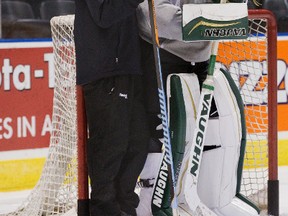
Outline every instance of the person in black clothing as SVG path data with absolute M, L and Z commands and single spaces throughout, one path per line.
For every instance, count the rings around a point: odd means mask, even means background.
M 87 146 L 88 173 L 91 181 L 90 216 L 113 216 L 136 215 L 136 208 L 139 202 L 138 195 L 134 191 L 137 179 L 144 165 L 148 153 L 149 132 L 146 114 L 143 103 L 142 82 L 140 56 L 139 36 L 136 17 L 136 8 L 142 0 L 76 0 L 76 5 L 74 29 L 76 54 L 76 82 L 83 87 L 89 134 Z

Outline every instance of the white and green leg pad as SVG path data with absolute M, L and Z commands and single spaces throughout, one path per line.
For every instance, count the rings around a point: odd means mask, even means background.
M 170 74 L 167 79 L 167 95 L 169 103 L 168 111 L 169 115 L 170 124 L 171 137 L 175 136 L 173 128 L 178 128 L 174 126 L 176 125 L 182 126 L 185 130 L 184 137 L 185 147 L 182 161 L 178 167 L 176 174 L 177 183 L 176 186 L 176 194 L 178 201 L 179 211 L 180 215 L 192 215 L 192 212 L 187 209 L 187 204 L 185 200 L 185 187 L 187 179 L 185 177 L 187 173 L 190 152 L 193 133 L 195 126 L 197 113 L 197 109 L 199 105 L 200 95 L 200 90 L 198 78 L 195 74 Z M 170 120 L 174 118 L 173 117 L 171 111 L 171 107 L 176 106 L 170 103 L 174 101 L 172 92 L 176 89 L 181 89 L 182 93 L 182 105 L 178 99 L 177 108 L 179 110 L 184 110 L 186 117 L 185 119 L 178 118 L 178 122 L 174 121 L 174 123 Z M 178 143 L 172 143 L 175 145 Z
M 241 106 L 237 100 L 240 100 L 231 87 L 231 83 L 228 82 L 227 78 L 223 72 L 218 70 L 214 74 L 214 84 L 215 88 L 214 93 L 214 97 L 219 117 L 215 118 L 209 119 L 208 128 L 205 142 L 205 146 L 211 146 L 210 150 L 204 151 L 200 170 L 198 186 L 198 193 L 201 200 L 218 215 L 229 216 L 227 215 L 240 216 L 258 215 L 258 212 L 252 207 L 245 202 L 237 198 L 237 185 L 239 184 L 238 173 L 239 165 L 242 159 L 241 150 L 243 142 L 243 137 L 247 134 L 243 129 L 242 124 L 245 124 L 243 113 L 241 113 Z
M 246 216 L 259 215 L 256 207 L 239 193 L 240 189 L 244 153 L 246 138 L 245 120 L 242 101 L 238 90 L 230 76 L 226 71 L 214 71 L 214 82 L 215 86 L 214 95 L 214 99 L 217 107 L 218 117 L 210 118 L 208 123 L 203 156 L 200 167 L 197 191 L 195 191 L 204 204 L 217 215 L 222 216 Z M 200 90 L 196 74 L 170 74 L 167 79 L 167 96 L 168 108 L 173 154 L 174 167 L 177 181 L 176 190 L 176 195 L 179 207 L 178 212 L 182 216 L 202 215 L 190 210 L 188 203 L 193 201 L 187 194 L 186 188 L 190 185 L 194 184 L 188 176 L 190 175 L 190 170 L 188 170 L 190 151 L 200 97 Z M 157 175 L 158 170 L 161 157 L 161 153 L 150 153 L 140 177 L 147 180 L 140 193 L 140 203 L 137 209 L 137 215 L 142 216 L 152 216 L 151 203 L 154 179 Z M 184 116 L 180 112 L 185 112 Z M 166 213 L 162 215 L 170 215 Z
M 231 84 L 227 79 L 228 75 L 221 71 L 215 71 L 214 76 L 215 88 L 214 93 L 214 97 L 219 117 L 209 119 L 204 149 L 210 149 L 204 152 L 201 164 L 197 192 L 202 202 L 216 214 L 226 216 L 241 216 L 258 215 L 257 209 L 237 197 L 241 174 L 242 166 L 239 166 L 243 159 L 243 154 L 240 152 L 243 147 L 243 138 L 246 136 L 244 115 L 241 108 L 241 104 L 237 95 L 235 97 L 235 89 L 232 90 Z M 186 178 L 189 173 L 188 167 L 190 151 L 193 133 L 195 126 L 196 114 L 199 102 L 200 92 L 197 76 L 193 74 L 173 74 L 168 77 L 167 84 L 168 98 L 171 92 L 169 79 L 179 75 L 179 83 L 178 88 L 182 88 L 186 117 L 186 131 L 185 138 L 186 142 L 184 155 L 181 164 L 180 170 L 176 177 L 177 181 L 176 194 L 178 201 L 179 208 L 183 215 L 195 215 L 195 212 L 189 211 L 188 202 L 194 202 L 187 199 L 185 187 L 194 182 L 189 182 L 190 178 Z

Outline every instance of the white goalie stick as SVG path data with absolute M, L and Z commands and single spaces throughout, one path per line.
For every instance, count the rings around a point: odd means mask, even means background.
M 193 215 L 210 215 L 215 216 L 217 215 L 204 204 L 201 200 L 198 194 L 197 188 L 200 168 L 203 154 L 204 143 L 207 130 L 208 123 L 211 106 L 211 102 L 213 97 L 214 89 L 214 83 L 213 78 L 216 60 L 217 55 L 218 51 L 219 41 L 215 40 L 212 44 L 211 54 L 209 62 L 208 74 L 207 77 L 203 83 L 202 88 L 196 121 L 195 129 L 193 135 L 191 149 L 190 153 L 189 160 L 188 170 L 189 174 L 187 174 L 184 188 L 185 192 L 185 197 L 186 203 L 179 203 L 179 206 L 183 207 L 188 210 L 188 209 L 193 212 Z M 226 3 L 226 0 L 221 0 L 220 3 Z
M 158 210 L 161 210 L 164 194 L 165 188 L 171 186 L 170 191 L 171 196 L 173 198 L 176 186 L 174 171 L 173 161 L 172 154 L 172 150 L 168 120 L 167 107 L 165 90 L 164 89 L 162 73 L 160 58 L 158 32 L 157 28 L 155 11 L 154 0 L 148 0 L 151 29 L 153 46 L 154 56 L 155 62 L 158 91 L 161 115 L 161 119 L 163 127 L 164 143 L 165 148 L 159 169 L 159 171 L 153 187 L 152 201 L 151 205 L 152 213 Z M 178 216 L 177 207 L 177 199 L 173 199 L 171 205 L 173 212 L 173 216 Z
M 189 174 L 186 175 L 185 185 L 183 189 L 185 194 L 186 203 L 178 203 L 184 209 L 192 211 L 194 215 L 211 215 L 215 216 L 217 215 L 213 212 L 201 201 L 197 191 L 197 189 L 199 174 L 203 152 L 204 143 L 207 129 L 209 116 L 211 107 L 211 103 L 213 96 L 214 89 L 213 76 L 215 64 L 216 55 L 218 47 L 218 42 L 213 42 L 212 47 L 212 53 L 210 58 L 209 69 L 207 77 L 202 86 L 202 88 L 196 121 L 195 129 L 193 135 L 192 143 L 190 153 L 188 169 Z

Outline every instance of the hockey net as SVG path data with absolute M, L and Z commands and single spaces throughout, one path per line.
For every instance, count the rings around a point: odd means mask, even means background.
M 269 32 L 276 26 L 271 21 L 271 14 L 263 10 L 256 12 L 249 11 L 249 39 L 241 41 L 226 41 L 220 44 L 219 48 L 218 65 L 229 70 L 240 90 L 245 107 L 247 130 L 247 143 L 245 155 L 241 193 L 252 200 L 263 210 L 267 209 L 268 198 L 267 191 L 269 179 L 277 180 L 277 126 L 273 126 L 276 118 L 276 96 L 272 89 L 277 75 L 270 60 L 276 58 L 274 39 Z M 83 137 L 79 137 L 79 131 L 85 131 L 83 124 L 79 124 L 83 119 L 83 102 L 81 98 L 81 91 L 77 90 L 75 79 L 75 56 L 73 35 L 74 21 L 74 15 L 67 15 L 52 18 L 51 23 L 55 71 L 55 84 L 52 122 L 53 126 L 50 143 L 49 151 L 40 180 L 27 199 L 16 211 L 7 215 L 15 215 L 31 216 L 46 215 L 77 215 L 77 201 L 82 193 L 87 194 L 88 188 L 84 186 L 87 176 L 86 170 L 79 171 L 83 166 L 83 155 L 79 154 L 79 141 L 83 141 Z
M 245 108 L 247 139 L 244 160 L 243 164 L 244 166 L 242 177 L 241 193 L 257 204 L 260 209 L 268 209 L 268 203 L 274 203 L 270 200 L 277 200 L 278 193 L 277 188 L 272 189 L 273 185 L 278 178 L 277 169 L 277 73 L 277 44 L 277 33 L 276 24 L 273 17 L 268 11 L 262 10 L 251 10 L 249 13 L 249 36 L 248 40 L 240 41 L 226 41 L 221 44 L 218 51 L 217 66 L 229 71 L 232 77 L 239 89 Z M 274 212 L 277 207 L 277 202 L 275 207 L 271 205 L 269 210 Z M 268 197 L 268 185 L 271 191 L 275 190 L 275 194 L 270 192 Z

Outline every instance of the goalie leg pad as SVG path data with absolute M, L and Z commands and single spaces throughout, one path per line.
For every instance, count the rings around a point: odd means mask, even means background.
M 200 88 L 198 79 L 196 74 L 183 74 L 170 74 L 167 78 L 167 90 L 168 102 L 172 101 L 171 100 L 171 80 L 173 76 L 179 77 L 179 82 L 173 86 L 176 88 L 181 88 L 183 93 L 182 97 L 183 97 L 184 104 L 178 104 L 178 109 L 181 110 L 180 106 L 184 106 L 184 110 L 186 114 L 186 119 L 185 124 L 186 130 L 184 136 L 185 141 L 186 141 L 184 149 L 185 149 L 179 172 L 177 172 L 178 176 L 175 178 L 178 179 L 176 189 L 176 195 L 179 195 L 183 190 L 182 185 L 183 187 L 183 176 L 187 169 L 187 165 L 189 158 L 189 154 L 191 146 L 191 142 L 193 133 L 195 126 L 196 115 L 197 113 L 196 109 L 198 108 L 200 96 Z M 172 104 L 168 103 L 170 106 L 168 107 L 169 119 L 171 118 L 171 105 Z M 174 127 L 170 125 L 170 127 Z
M 233 93 L 230 87 L 228 82 L 223 73 L 218 70 L 214 72 L 214 84 L 215 88 L 214 93 L 214 97 L 219 117 L 218 118 L 219 122 L 217 123 L 209 122 L 205 140 L 205 146 L 214 145 L 220 145 L 226 147 L 232 147 L 239 148 L 241 143 L 240 141 L 242 137 L 241 122 L 241 117 L 239 108 L 237 102 L 236 98 Z
M 183 97 L 184 104 L 177 104 L 179 110 L 184 109 L 186 116 L 186 121 L 184 126 L 178 123 L 178 124 L 185 128 L 184 138 L 185 142 L 185 149 L 179 172 L 177 172 L 178 176 L 176 176 L 177 181 L 176 188 L 176 195 L 178 200 L 179 210 L 180 215 L 187 216 L 194 214 L 187 208 L 187 204 L 185 198 L 185 182 L 188 180 L 185 178 L 188 167 L 192 137 L 195 126 L 195 122 L 197 113 L 196 109 L 199 107 L 200 91 L 199 82 L 196 74 L 170 74 L 167 79 L 167 90 L 168 102 L 172 101 L 171 97 L 172 97 L 171 91 L 172 91 L 171 79 L 175 76 L 179 78 L 177 85 L 174 82 L 174 88 L 181 88 L 183 93 L 182 97 Z M 169 119 L 171 119 L 171 107 L 168 107 L 169 115 Z M 174 124 L 174 122 L 170 120 L 170 127 L 174 129 L 175 125 L 171 125 L 171 123 Z
M 238 163 L 239 153 L 240 137 L 241 133 L 239 111 L 234 105 L 236 104 L 233 97 L 224 78 L 219 74 L 215 80 L 215 84 L 217 88 L 215 86 L 215 101 L 217 105 L 220 104 L 218 110 L 219 118 L 209 120 L 205 142 L 205 145 L 210 146 L 217 146 L 217 148 L 204 153 L 200 171 L 198 190 L 199 197 L 208 207 L 213 208 L 226 205 L 230 202 L 235 195 L 237 179 L 236 172 Z M 185 203 L 189 202 L 185 195 L 185 187 L 194 184 L 189 177 L 188 165 L 192 138 L 195 126 L 196 114 L 196 110 L 198 107 L 200 95 L 200 90 L 197 84 L 197 77 L 193 74 L 177 74 L 180 78 L 183 91 L 183 96 L 185 100 L 185 109 L 187 118 L 186 133 L 186 143 L 184 156 L 181 167 L 176 188 L 179 205 L 185 206 Z M 168 78 L 167 90 L 169 96 L 169 76 Z M 228 138 L 222 138 L 227 136 L 229 134 Z
M 187 134 L 190 135 L 192 131 L 190 129 L 195 127 L 196 109 L 198 106 L 200 94 L 200 89 L 198 79 L 195 74 L 170 74 L 167 79 L 167 87 L 169 122 L 170 129 L 171 135 L 171 140 L 175 170 L 176 179 L 178 179 L 179 173 L 185 152 L 189 151 L 189 145 L 187 142 Z M 181 154 L 181 157 L 177 156 Z
M 215 71 L 215 87 L 214 96 L 218 111 L 219 117 L 209 119 L 205 142 L 205 146 L 216 146 L 217 148 L 204 152 L 200 170 L 199 181 L 197 191 L 203 203 L 211 209 L 218 215 L 231 215 L 231 210 L 235 216 L 254 215 L 258 214 L 249 206 L 235 205 L 235 199 L 237 179 L 237 172 L 241 141 L 242 137 L 241 122 L 241 115 L 234 95 L 224 75 L 219 71 Z M 196 114 L 196 108 L 198 108 L 200 93 L 197 78 L 191 74 L 175 74 L 180 77 L 185 105 L 186 119 L 186 141 L 185 150 L 178 178 L 176 190 L 180 209 L 184 210 L 185 214 L 189 215 L 193 215 L 189 210 L 187 202 L 191 202 L 185 195 L 186 188 L 193 184 L 191 180 L 189 170 L 187 170 L 192 139 L 195 126 Z M 141 212 L 141 193 L 140 196 L 140 203 L 136 213 Z M 150 200 L 145 206 L 150 208 L 151 197 L 152 191 L 150 194 Z M 139 215 L 148 216 L 151 210 L 147 209 L 148 214 L 143 214 L 139 213 Z M 169 80 L 167 84 L 168 96 L 169 94 Z M 240 199 L 238 203 L 242 202 Z
M 222 207 L 230 203 L 236 193 L 237 179 L 237 171 L 239 158 L 242 133 L 241 126 L 241 117 L 239 108 L 235 97 L 224 75 L 219 71 L 215 71 L 214 76 L 214 83 L 215 87 L 214 96 L 219 116 L 217 119 L 210 119 L 208 125 L 205 142 L 205 146 L 214 145 L 220 147 L 206 152 L 204 152 L 201 165 L 199 177 L 198 190 L 199 196 L 204 203 L 210 208 L 217 208 Z
M 239 162 L 241 140 L 242 136 L 240 111 L 235 97 L 224 75 L 220 71 L 216 71 L 214 80 L 215 84 L 214 98 L 217 106 L 219 117 L 209 119 L 205 142 L 205 146 L 216 146 L 216 148 L 204 152 L 200 170 L 199 181 L 197 189 L 199 196 L 205 205 L 212 209 L 221 209 L 230 205 L 236 193 L 238 160 Z M 177 193 L 179 206 L 184 208 L 188 213 L 187 203 L 192 201 L 187 199 L 184 189 L 193 183 L 189 177 L 189 170 L 187 170 L 189 159 L 189 155 L 193 133 L 195 126 L 195 117 L 196 119 L 195 109 L 191 105 L 191 101 L 189 95 L 184 95 L 185 101 L 185 109 L 187 117 L 186 134 L 186 143 L 184 156 L 177 184 Z M 191 86 L 195 86 L 196 81 L 188 78 L 192 74 L 185 74 L 186 77 L 182 77 L 188 85 L 188 91 Z M 197 104 L 196 108 L 198 108 L 200 91 L 193 91 L 194 104 Z M 233 208 L 235 211 L 235 207 L 233 204 Z
M 221 147 L 211 150 L 203 152 L 203 156 L 199 176 L 198 189 L 198 193 L 201 200 L 207 207 L 211 208 L 215 208 L 226 205 L 232 200 L 236 193 L 236 183 L 237 183 L 235 167 L 238 165 L 234 162 L 237 160 L 235 149 Z

